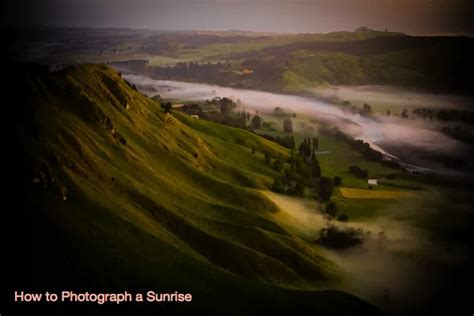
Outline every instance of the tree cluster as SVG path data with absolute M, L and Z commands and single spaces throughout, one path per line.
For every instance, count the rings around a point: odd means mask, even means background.
M 266 161 L 276 170 L 283 173 L 283 175 L 274 179 L 274 184 L 272 187 L 276 192 L 299 196 L 304 196 L 306 187 L 310 189 L 315 193 L 317 198 L 323 201 L 329 201 L 334 189 L 335 185 L 334 179 L 321 176 L 321 167 L 311 144 L 311 138 L 306 138 L 300 147 L 305 149 L 300 152 L 291 151 L 290 156 L 286 162 L 291 167 L 285 169 L 285 164 L 281 157 L 272 162 L 270 156 L 266 155 Z M 305 153 L 307 147 L 311 150 L 309 157 Z
M 288 118 L 284 120 L 283 125 L 284 132 L 288 133 L 292 133 L 293 131 L 293 124 L 291 120 L 291 119 Z
M 319 148 L 319 138 L 317 137 L 307 137 L 303 139 L 303 141 L 298 148 L 299 155 L 305 158 L 310 158 L 313 153 Z
M 330 225 L 325 228 L 321 228 L 317 241 L 318 243 L 331 248 L 340 249 L 344 249 L 352 247 L 360 244 L 363 242 L 365 235 L 362 229 L 349 227 L 345 228 L 339 228 L 334 225 Z
M 162 109 L 163 109 L 165 113 L 170 113 L 172 109 L 172 106 L 170 102 L 165 102 L 167 103 L 161 103 L 160 105 Z
M 260 136 L 264 138 L 277 143 L 289 149 L 295 149 L 295 139 L 293 135 L 277 136 L 273 136 L 265 134 L 261 134 Z
M 368 171 L 357 166 L 353 165 L 349 167 L 349 173 L 350 173 L 359 178 L 366 179 L 368 178 Z
M 454 109 L 450 109 L 452 110 L 442 110 L 437 113 L 437 118 L 442 121 L 459 121 L 470 125 L 474 124 L 474 112 L 470 111 L 466 111 Z

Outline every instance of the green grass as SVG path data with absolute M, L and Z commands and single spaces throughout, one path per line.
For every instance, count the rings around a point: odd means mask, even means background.
M 32 179 L 27 179 L 32 187 L 31 203 L 35 204 L 35 231 L 48 232 L 38 235 L 38 249 L 43 249 L 50 256 L 35 256 L 34 261 L 46 269 L 39 274 L 44 286 L 72 284 L 99 287 L 127 287 L 193 291 L 197 299 L 196 308 L 204 308 L 217 300 L 217 310 L 229 312 L 235 304 L 231 298 L 245 292 L 240 308 L 247 311 L 257 310 L 253 303 L 257 297 L 268 305 L 276 298 L 280 301 L 273 306 L 278 310 L 294 308 L 289 302 L 301 301 L 300 306 L 312 311 L 350 313 L 352 309 L 373 310 L 357 299 L 339 292 L 313 292 L 319 288 L 340 282 L 338 268 L 321 256 L 316 246 L 287 231 L 273 219 L 278 207 L 258 190 L 268 188 L 276 172 L 263 163 L 263 152 L 287 155 L 286 149 L 246 131 L 191 118 L 179 113 L 165 114 L 157 103 L 129 87 L 113 69 L 98 65 L 84 65 L 67 68 L 57 73 L 34 77 L 30 80 L 35 98 L 36 123 L 41 136 L 31 146 Z M 258 154 L 251 154 L 251 146 L 256 146 Z M 327 301 L 338 302 L 332 306 L 327 305 Z M 55 267 L 60 272 L 54 277 Z
M 331 177 L 340 176 L 343 180 L 343 185 L 346 186 L 360 188 L 364 189 L 368 188 L 367 180 L 358 178 L 348 172 L 348 168 L 352 165 L 356 165 L 369 171 L 369 178 L 385 178 L 389 174 L 396 173 L 395 169 L 389 168 L 379 163 L 369 161 L 356 151 L 347 143 L 341 139 L 334 136 L 318 133 L 320 125 L 309 117 L 297 113 L 296 117 L 291 119 L 293 122 L 294 132 L 291 134 L 295 136 L 296 148 L 301 143 L 304 137 L 310 137 L 319 136 L 319 146 L 318 151 L 329 152 L 317 156 L 321 166 L 323 176 Z M 284 118 L 266 113 L 264 116 L 266 122 L 274 122 L 272 127 L 276 129 L 275 131 L 269 131 L 264 128 L 258 130 L 258 133 L 276 136 L 288 135 L 283 132 L 283 122 Z M 375 189 L 394 190 L 397 188 L 386 186 L 379 186 Z
M 227 59 L 229 55 L 251 51 L 257 50 L 268 46 L 276 42 L 271 40 L 267 40 L 265 41 L 239 42 L 240 43 L 224 43 L 212 44 L 208 45 L 195 49 L 185 49 L 175 54 L 179 58 L 192 61 L 209 60 L 222 60 Z
M 336 202 L 339 211 L 344 214 L 348 215 L 350 222 L 364 222 L 368 221 L 373 220 L 383 215 L 389 215 L 385 211 L 389 205 L 394 203 L 389 203 L 385 200 L 368 199 L 364 200 L 352 199 L 343 198 L 340 194 L 336 193 L 332 200 Z
M 369 161 L 351 147 L 344 141 L 339 138 L 330 135 L 322 134 L 318 134 L 319 124 L 310 118 L 298 113 L 296 118 L 292 118 L 296 145 L 297 147 L 304 137 L 308 137 L 319 136 L 319 151 L 327 151 L 330 153 L 317 155 L 320 163 L 323 176 L 332 177 L 338 176 L 342 178 L 342 186 L 368 190 L 369 186 L 367 180 L 358 178 L 348 172 L 348 167 L 352 165 L 357 165 L 363 169 L 367 169 L 369 173 L 369 178 L 381 179 L 402 187 L 383 185 L 373 186 L 373 191 L 399 191 L 401 190 L 413 193 L 421 198 L 432 195 L 424 192 L 425 185 L 417 182 L 416 178 L 408 178 L 399 176 L 396 180 L 384 180 L 390 174 L 398 174 L 397 170 L 385 166 L 379 163 Z M 337 204 L 339 211 L 348 215 L 351 221 L 370 221 L 382 216 L 392 215 L 392 211 L 400 202 L 396 200 L 384 199 L 351 199 L 343 197 L 336 188 L 332 199 Z M 283 122 L 284 118 L 269 114 L 264 114 L 265 121 L 269 122 L 273 122 L 272 127 L 276 129 L 275 131 L 269 131 L 264 128 L 258 130 L 258 133 L 279 136 L 286 135 L 283 131 Z
M 256 52 L 267 47 L 298 43 L 302 43 L 324 41 L 347 41 L 364 40 L 384 36 L 401 35 L 399 33 L 383 32 L 370 30 L 366 32 L 333 32 L 325 34 L 321 33 L 305 34 L 263 34 L 267 36 L 259 39 L 249 37 L 249 41 L 230 43 L 212 43 L 196 49 L 183 49 L 173 54 L 187 60 L 199 60 L 203 59 L 210 60 L 224 60 L 230 58 L 235 54 L 255 51 Z M 268 38 L 268 35 L 272 37 Z
M 167 56 L 157 55 L 153 55 L 148 58 L 148 61 L 150 66 L 159 67 L 163 67 L 172 66 L 179 62 L 183 62 L 184 60 L 176 58 L 169 57 Z
M 292 53 L 293 61 L 283 75 L 284 85 L 284 90 L 290 92 L 305 92 L 315 86 L 328 85 L 356 85 L 379 84 L 387 84 L 403 86 L 416 86 L 427 80 L 420 75 L 419 69 L 411 66 L 405 65 L 401 62 L 396 62 L 402 54 L 394 53 L 376 56 L 358 56 L 341 53 L 334 53 L 330 52 L 298 50 Z M 416 52 L 409 52 L 405 58 L 412 58 Z

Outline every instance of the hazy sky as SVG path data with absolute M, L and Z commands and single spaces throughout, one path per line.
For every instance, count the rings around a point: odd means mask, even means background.
M 363 25 L 377 29 L 386 29 L 415 34 L 463 33 L 474 34 L 473 24 L 474 0 L 4 0 L 3 5 L 3 24 L 34 24 L 72 26 L 107 27 L 122 27 L 181 30 L 226 30 L 230 29 L 283 32 L 326 32 L 340 30 L 352 30 Z

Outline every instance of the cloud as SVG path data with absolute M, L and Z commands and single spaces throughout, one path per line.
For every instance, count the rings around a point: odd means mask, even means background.
M 39 24 L 71 26 L 104 27 L 123 27 L 186 30 L 194 29 L 213 30 L 242 29 L 260 31 L 289 32 L 326 32 L 342 30 L 353 30 L 362 25 L 378 29 L 387 29 L 417 34 L 436 33 L 468 33 L 473 31 L 472 15 L 473 11 L 472 1 L 466 0 L 436 1 L 420 0 L 377 0 L 337 1 L 315 0 L 216 0 L 56 0 L 5 0 L 3 18 L 6 24 Z

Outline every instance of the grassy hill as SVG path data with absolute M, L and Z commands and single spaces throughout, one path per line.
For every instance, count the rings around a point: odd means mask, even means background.
M 330 314 L 370 314 L 379 312 L 356 297 L 338 291 L 315 291 L 323 286 L 337 283 L 340 279 L 338 269 L 321 255 L 315 245 L 288 232 L 273 219 L 278 207 L 259 191 L 267 188 L 276 173 L 264 163 L 263 152 L 286 156 L 287 150 L 252 133 L 188 117 L 179 113 L 164 113 L 159 104 L 133 89 L 116 71 L 102 65 L 80 65 L 52 73 L 37 67 L 14 67 L 11 80 L 14 86 L 10 91 L 18 100 L 16 111 L 16 135 L 23 146 L 26 223 L 21 232 L 29 242 L 23 245 L 25 253 L 31 246 L 32 280 L 27 286 L 34 289 L 69 289 L 106 290 L 117 289 L 191 292 L 194 298 L 192 305 L 163 305 L 152 307 L 166 313 L 185 310 L 236 313 L 258 313 L 265 311 Z M 250 153 L 253 146 L 258 150 L 256 154 Z
M 463 37 L 419 37 L 380 32 L 347 32 L 336 38 L 332 32 L 323 36 L 294 37 L 283 42 L 276 39 L 261 46 L 241 51 L 241 43 L 228 43 L 227 53 L 216 55 L 217 47 L 205 51 L 212 46 L 200 47 L 200 58 L 193 61 L 200 65 L 199 72 L 192 71 L 197 65 L 189 63 L 192 59 L 186 57 L 182 62 L 188 62 L 187 67 L 180 65 L 137 64 L 129 63 L 131 70 L 140 73 L 146 73 L 157 78 L 205 82 L 241 88 L 308 94 L 311 88 L 328 85 L 389 85 L 425 91 L 470 94 L 472 89 L 470 78 L 473 67 L 471 55 L 474 51 L 473 38 Z M 221 64 L 212 65 L 200 62 L 226 62 Z M 251 70 L 252 73 L 241 74 L 243 69 Z

